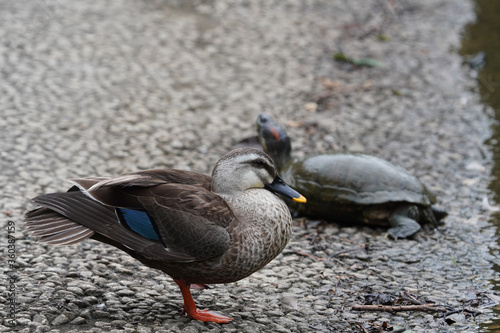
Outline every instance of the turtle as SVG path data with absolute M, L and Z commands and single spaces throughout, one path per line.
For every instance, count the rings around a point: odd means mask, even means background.
M 308 203 L 304 205 L 296 205 L 286 199 L 289 207 L 300 215 L 342 223 L 355 224 L 365 224 L 374 226 L 389 227 L 387 234 L 395 239 L 411 237 L 421 229 L 421 224 L 430 223 L 435 227 L 448 213 L 435 207 L 436 198 L 419 179 L 403 168 L 376 156 L 361 154 L 341 153 L 318 155 L 299 160 L 291 158 L 291 140 L 284 128 L 267 115 L 261 113 L 256 120 L 258 140 L 267 154 L 273 158 L 279 173 L 285 182 L 308 198 Z

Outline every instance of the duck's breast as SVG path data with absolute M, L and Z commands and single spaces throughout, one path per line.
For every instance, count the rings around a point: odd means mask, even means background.
M 232 238 L 232 245 L 228 255 L 230 261 L 236 266 L 241 267 L 240 274 L 247 276 L 260 269 L 281 253 L 284 248 L 290 239 L 292 228 L 292 219 L 288 208 L 284 202 L 276 195 L 266 190 L 258 189 L 254 190 L 248 190 L 237 197 L 226 200 L 233 211 L 237 220 L 233 225 L 228 228 Z
M 181 277 L 188 283 L 201 283 L 210 284 L 234 282 L 242 279 L 259 270 L 281 253 L 290 239 L 292 228 L 292 219 L 288 208 L 285 203 L 274 194 L 266 190 L 248 190 L 236 197 L 224 198 L 234 213 L 236 219 L 226 228 L 231 236 L 231 246 L 225 254 L 216 258 L 202 261 L 187 263 L 159 263 L 159 268 L 176 279 Z

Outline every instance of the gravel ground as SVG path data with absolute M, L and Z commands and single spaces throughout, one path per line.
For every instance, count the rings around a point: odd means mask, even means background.
M 9 226 L 15 229 L 15 264 L 4 261 L 3 272 L 14 271 L 0 281 L 1 318 L 0 331 L 12 331 L 10 315 L 11 289 L 16 291 L 16 329 L 25 332 L 309 332 L 372 332 L 405 329 L 415 332 L 478 332 L 493 317 L 490 280 L 497 277 L 492 268 L 498 251 L 494 227 L 490 225 L 481 201 L 487 196 L 492 154 L 483 143 L 490 135 L 490 115 L 472 91 L 475 83 L 456 51 L 464 25 L 474 18 L 471 2 L 463 0 L 392 1 L 211 1 L 207 0 L 95 1 L 39 0 L 0 3 L 0 62 L 3 74 L 0 83 L 0 136 L 2 144 L 0 164 L 1 215 L 0 247 L 7 258 Z M 193 292 L 197 304 L 236 318 L 228 325 L 204 324 L 181 316 L 182 299 L 176 285 L 166 275 L 148 268 L 118 250 L 90 240 L 70 247 L 42 246 L 24 232 L 21 221 L 29 199 L 39 193 L 64 190 L 69 186 L 63 179 L 95 175 L 115 175 L 139 169 L 173 167 L 209 173 L 216 160 L 244 137 L 254 135 L 254 121 L 260 112 L 268 113 L 287 126 L 297 157 L 333 151 L 361 151 L 382 157 L 403 166 L 422 179 L 439 196 L 438 206 L 450 212 L 438 231 L 426 229 L 411 240 L 390 241 L 383 230 L 360 226 L 348 227 L 296 218 L 294 238 L 282 254 L 261 271 L 242 281 Z M 367 303 L 367 294 L 379 295 L 378 299 L 410 297 L 451 307 L 481 312 L 477 317 L 463 311 L 443 317 L 423 312 L 355 312 L 350 306 Z M 336 52 L 353 58 L 375 58 L 381 66 L 367 67 L 331 59 Z

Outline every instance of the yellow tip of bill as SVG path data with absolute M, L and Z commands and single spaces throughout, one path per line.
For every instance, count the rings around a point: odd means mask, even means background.
M 304 196 L 300 195 L 300 197 L 296 198 L 295 197 L 293 198 L 292 199 L 297 202 L 302 203 L 306 203 L 307 201 L 307 200 Z

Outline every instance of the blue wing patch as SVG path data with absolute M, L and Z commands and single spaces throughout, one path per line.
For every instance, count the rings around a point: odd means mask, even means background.
M 143 237 L 152 240 L 159 240 L 159 236 L 155 230 L 153 223 L 148 215 L 145 211 L 136 210 L 121 208 L 116 208 L 116 211 L 121 223 L 126 226 L 133 231 L 137 233 Z

